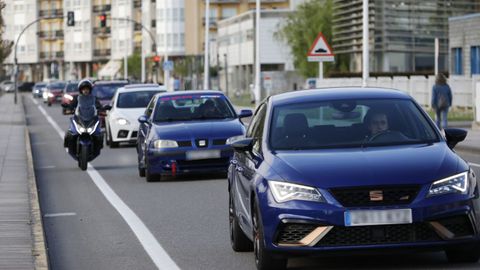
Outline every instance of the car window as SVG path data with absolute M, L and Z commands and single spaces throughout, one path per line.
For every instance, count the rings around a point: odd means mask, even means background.
M 145 114 L 149 119 L 150 117 L 151 116 L 154 109 L 155 103 L 156 103 L 155 98 L 152 98 L 147 107 L 145 111 Z
M 68 83 L 66 87 L 66 92 L 69 93 L 74 92 L 78 92 L 77 85 L 78 87 L 78 83 Z
M 146 108 L 149 103 L 152 97 L 157 93 L 159 92 L 156 91 L 138 91 L 134 92 L 131 92 L 119 93 L 118 97 L 117 106 L 119 108 Z
M 341 100 L 305 103 L 277 106 L 273 111 L 269 139 L 272 149 L 307 149 L 345 147 L 359 147 L 381 145 L 390 145 L 433 142 L 440 140 L 431 124 L 421 112 L 419 107 L 410 100 L 400 99 L 363 99 L 359 100 Z
M 121 87 L 125 86 L 127 83 L 123 84 L 95 84 L 93 88 L 93 93 L 91 93 L 97 97 L 97 98 L 102 99 L 111 99 L 115 93 L 116 90 Z
M 202 95 L 198 94 L 190 95 L 185 95 L 163 96 L 158 99 L 154 115 L 154 121 L 158 122 L 173 121 L 185 121 L 211 119 L 220 119 L 235 118 L 236 116 L 232 106 L 223 94 L 208 94 Z
M 66 84 L 61 82 L 57 82 L 49 84 L 49 89 L 62 89 L 64 88 Z
M 259 153 L 261 153 L 261 146 L 263 137 L 264 125 L 266 113 L 266 105 L 262 104 L 255 116 L 253 120 L 253 123 L 250 136 L 247 136 L 255 139 L 253 146 L 253 150 Z

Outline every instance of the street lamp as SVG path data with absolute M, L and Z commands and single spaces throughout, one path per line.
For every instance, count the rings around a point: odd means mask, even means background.
M 260 102 L 260 40 L 260 0 L 256 0 L 256 10 L 255 41 L 255 82 L 254 89 L 255 103 L 257 106 Z
M 205 17 L 206 22 L 205 23 L 205 36 L 204 57 L 204 90 L 208 90 L 209 88 L 209 37 L 209 19 L 210 15 L 209 12 L 210 0 L 206 0 Z

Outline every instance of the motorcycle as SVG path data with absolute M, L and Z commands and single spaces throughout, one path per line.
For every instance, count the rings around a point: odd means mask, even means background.
M 101 150 L 103 147 L 103 134 L 101 129 L 100 120 L 95 109 L 95 113 L 86 116 L 79 113 L 81 110 L 76 109 L 74 113 L 74 116 L 70 118 L 71 127 L 65 136 L 64 145 L 67 149 L 69 154 L 76 160 L 78 161 L 78 165 L 81 170 L 86 170 L 89 162 L 95 159 L 99 155 Z

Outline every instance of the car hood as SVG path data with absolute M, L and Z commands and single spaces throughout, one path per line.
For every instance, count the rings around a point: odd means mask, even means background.
M 155 123 L 155 129 L 157 138 L 177 140 L 189 140 L 197 138 L 227 138 L 244 134 L 245 130 L 244 126 L 240 123 L 238 119 L 224 119 L 220 120 L 204 121 L 206 120 L 198 121 L 175 122 L 167 123 Z
M 461 159 L 447 147 L 445 142 L 432 144 L 386 147 L 373 147 L 356 149 L 297 151 L 285 151 L 274 154 L 272 166 L 279 176 L 288 181 L 325 188 L 361 186 L 407 184 L 425 184 L 458 173 L 461 168 L 465 168 L 466 164 L 460 165 Z
M 113 113 L 112 112 L 112 117 L 119 118 L 123 118 L 127 119 L 130 123 L 137 124 L 138 124 L 138 118 L 145 113 L 145 108 L 131 108 L 129 109 L 115 109 Z

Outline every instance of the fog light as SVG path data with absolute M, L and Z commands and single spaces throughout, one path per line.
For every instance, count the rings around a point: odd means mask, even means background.
M 127 138 L 128 134 L 128 130 L 120 130 L 118 133 L 118 138 Z

